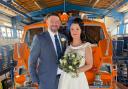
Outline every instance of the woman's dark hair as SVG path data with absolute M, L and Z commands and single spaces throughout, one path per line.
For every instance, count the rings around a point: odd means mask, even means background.
M 86 40 L 85 38 L 87 36 L 85 36 L 84 23 L 82 20 L 83 19 L 77 18 L 76 18 L 71 22 L 73 23 L 69 26 L 71 27 L 72 24 L 77 24 L 80 26 L 81 32 L 80 37 L 83 44 Z M 71 32 L 69 32 L 69 42 L 70 44 L 73 40 L 72 35 L 71 37 Z

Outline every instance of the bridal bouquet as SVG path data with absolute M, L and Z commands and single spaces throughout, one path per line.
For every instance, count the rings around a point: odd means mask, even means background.
M 77 69 L 79 68 L 82 57 L 76 53 L 71 52 L 66 54 L 60 59 L 59 63 L 60 62 L 59 66 L 60 68 L 61 69 L 66 72 L 72 75 L 72 77 L 78 77 L 78 74 Z

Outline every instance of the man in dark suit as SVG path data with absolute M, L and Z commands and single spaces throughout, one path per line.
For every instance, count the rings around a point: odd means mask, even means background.
M 39 86 L 39 89 L 57 89 L 58 85 L 58 82 L 61 71 L 58 67 L 58 64 L 59 60 L 63 55 L 66 48 L 67 41 L 65 36 L 59 33 L 58 32 L 59 29 L 61 25 L 61 22 L 59 16 L 55 14 L 51 14 L 47 16 L 47 20 L 46 22 L 48 26 L 48 30 L 47 31 L 37 35 L 34 37 L 31 48 L 29 60 L 29 69 L 32 80 L 32 81 L 34 84 Z

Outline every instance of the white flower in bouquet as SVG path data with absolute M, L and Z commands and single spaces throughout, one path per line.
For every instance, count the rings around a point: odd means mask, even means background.
M 76 53 L 71 52 L 67 54 L 65 54 L 62 58 L 61 60 L 60 58 L 60 64 L 59 65 L 60 69 L 61 69 L 66 72 L 72 75 L 72 77 L 78 77 L 77 68 L 78 70 L 82 57 Z
M 71 57 L 74 58 L 75 56 L 75 54 L 72 54 Z
M 76 59 L 75 61 L 74 59 L 73 64 L 76 65 L 77 63 Z
M 67 62 L 67 60 L 63 60 L 63 63 L 66 64 Z
M 73 70 L 73 67 L 71 66 L 69 66 L 69 69 Z

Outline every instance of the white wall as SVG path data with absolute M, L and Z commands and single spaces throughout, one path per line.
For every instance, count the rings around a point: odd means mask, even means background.
M 117 21 L 113 18 L 111 17 L 107 17 L 107 16 L 103 19 L 95 19 L 96 21 L 103 22 L 105 23 L 107 30 L 107 31 L 111 33 L 111 35 L 116 35 L 117 33 L 117 25 L 119 25 L 119 21 Z
M 127 12 L 124 17 L 124 22 L 126 26 L 125 27 L 125 33 L 128 34 L 128 12 Z
M 116 20 L 112 17 L 107 17 L 107 16 L 103 19 L 105 19 L 105 24 L 108 30 L 111 34 L 111 35 L 115 35 L 118 34 L 117 29 L 118 24 L 119 26 L 119 21 Z
M 11 18 L 3 14 L 0 14 L 0 25 L 2 25 L 12 27 Z
M 126 13 L 124 17 L 124 23 L 128 23 L 128 13 Z

